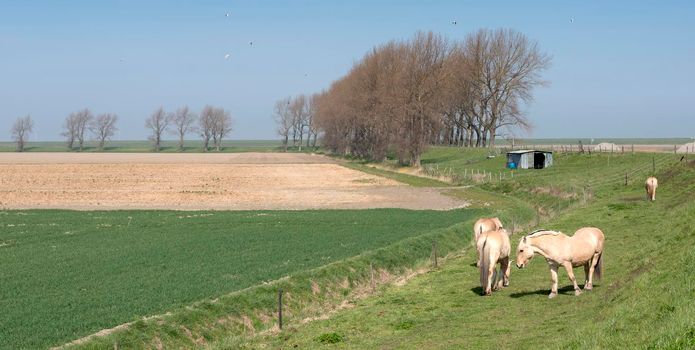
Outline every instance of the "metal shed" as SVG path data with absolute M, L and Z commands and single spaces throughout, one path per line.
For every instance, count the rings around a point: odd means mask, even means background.
M 553 162 L 553 153 L 549 151 L 533 150 L 519 150 L 517 151 L 512 151 L 507 153 L 507 168 L 514 169 L 518 168 L 521 169 L 543 169 L 552 166 Z

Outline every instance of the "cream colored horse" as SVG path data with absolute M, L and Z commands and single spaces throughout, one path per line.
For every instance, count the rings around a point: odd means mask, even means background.
M 499 230 L 503 228 L 501 221 L 496 217 L 491 218 L 481 218 L 476 221 L 473 226 L 473 244 L 477 245 L 480 235 L 485 232 L 491 231 L 495 231 Z M 479 261 L 479 250 L 478 253 L 477 261 Z
M 575 295 L 580 295 L 581 291 L 577 284 L 573 271 L 573 267 L 583 266 L 586 275 L 584 289 L 590 291 L 593 287 L 594 272 L 600 280 L 602 269 L 602 256 L 604 244 L 604 234 L 600 229 L 592 227 L 586 227 L 578 230 L 570 237 L 560 232 L 541 230 L 535 231 L 521 239 L 518 246 L 516 264 L 518 268 L 523 268 L 536 253 L 544 256 L 550 267 L 553 284 L 549 298 L 557 296 L 558 280 L 557 270 L 560 265 L 566 269 L 570 281 L 574 284 Z
M 477 249 L 479 257 L 478 264 L 480 271 L 480 283 L 483 290 L 483 295 L 491 295 L 492 289 L 496 290 L 503 286 L 505 287 L 509 285 L 510 270 L 511 266 L 510 261 L 510 255 L 511 247 L 508 232 L 503 229 L 484 232 L 479 236 L 477 243 Z M 498 262 L 500 265 L 500 272 L 504 274 L 501 280 L 496 275 L 496 266 Z
M 647 196 L 648 200 L 654 201 L 655 200 L 656 190 L 658 186 L 658 182 L 656 178 L 654 177 L 648 177 L 645 183 L 645 188 L 647 192 Z
M 473 226 L 473 242 L 476 243 L 481 233 L 489 231 L 496 231 L 504 227 L 498 217 L 494 217 L 492 218 L 481 218 L 476 221 Z

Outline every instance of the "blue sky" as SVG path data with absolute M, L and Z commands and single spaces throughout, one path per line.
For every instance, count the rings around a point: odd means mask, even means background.
M 344 1 L 310 0 L 276 1 L 253 0 L 237 1 L 0 1 L 0 140 L 9 140 L 9 128 L 16 117 L 31 114 L 36 123 L 33 140 L 58 140 L 62 122 L 70 112 L 89 106 L 95 113 L 111 112 L 120 115 L 118 139 L 145 139 L 144 119 L 159 106 L 171 110 L 185 104 L 196 110 L 209 103 L 229 109 L 236 121 L 232 139 L 273 139 L 275 129 L 271 116 L 274 101 L 288 95 L 321 91 L 342 75 L 372 47 L 389 40 L 408 38 L 419 30 L 431 30 L 456 40 L 479 28 L 511 28 L 525 33 L 553 57 L 552 67 L 543 75 L 552 85 L 535 91 L 536 101 L 526 109 L 535 127 L 529 137 L 695 137 L 695 2 L 681 1 L 584 1 L 564 2 L 498 1 L 486 4 L 480 1 Z

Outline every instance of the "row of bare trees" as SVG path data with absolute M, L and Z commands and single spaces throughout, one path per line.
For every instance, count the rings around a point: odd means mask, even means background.
M 468 35 L 464 40 L 452 42 L 437 34 L 420 32 L 408 40 L 390 42 L 375 48 L 354 65 L 348 74 L 333 83 L 328 90 L 311 97 L 311 115 L 313 128 L 322 132 L 324 145 L 333 152 L 380 160 L 384 159 L 389 149 L 394 150 L 402 164 L 420 165 L 420 157 L 428 144 L 437 143 L 476 147 L 494 146 L 496 137 L 505 129 L 509 132 L 530 130 L 531 126 L 522 109 L 533 100 L 533 88 L 547 84 L 539 74 L 550 66 L 550 57 L 541 51 L 537 43 L 528 39 L 525 35 L 508 29 L 488 30 L 484 29 Z M 285 116 L 295 101 L 286 99 L 276 103 L 276 115 L 281 135 L 287 139 Z
M 152 142 L 154 151 L 160 151 L 163 135 L 167 132 L 177 135 L 178 141 L 178 151 L 184 151 L 184 138 L 190 133 L 196 132 L 202 137 L 203 145 L 203 151 L 209 151 L 212 146 L 217 152 L 221 150 L 221 141 L 231 133 L 233 121 L 229 112 L 220 107 L 215 107 L 207 105 L 202 109 L 199 115 L 191 112 L 187 106 L 183 106 L 174 112 L 168 113 L 161 107 L 154 111 L 146 121 L 145 126 L 149 129 L 151 133 L 148 139 Z
M 117 114 L 108 113 L 100 114 L 95 117 L 88 108 L 72 113 L 66 118 L 63 126 L 64 131 L 60 134 L 66 138 L 68 149 L 73 150 L 76 142 L 79 150 L 83 150 L 85 142 L 89 132 L 98 141 L 98 150 L 103 150 L 105 143 L 114 136 L 117 130 L 116 124 L 118 120 Z
M 287 151 L 291 136 L 292 147 L 297 147 L 300 152 L 306 135 L 306 147 L 316 147 L 318 132 L 314 121 L 315 111 L 315 102 L 317 95 L 305 96 L 307 95 L 299 95 L 294 97 L 287 97 L 276 102 L 274 108 L 274 118 L 277 124 L 277 132 L 282 138 L 284 150 Z

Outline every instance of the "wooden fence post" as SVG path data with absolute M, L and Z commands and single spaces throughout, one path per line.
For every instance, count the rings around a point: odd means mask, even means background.
M 653 174 L 655 174 L 655 159 L 653 155 L 652 160 L 653 170 Z
M 278 294 L 278 325 L 280 330 L 282 330 L 283 325 L 282 312 L 282 298 L 283 290 L 281 289 L 279 289 Z
M 629 185 L 628 184 L 628 173 L 626 170 L 625 175 L 625 186 Z

